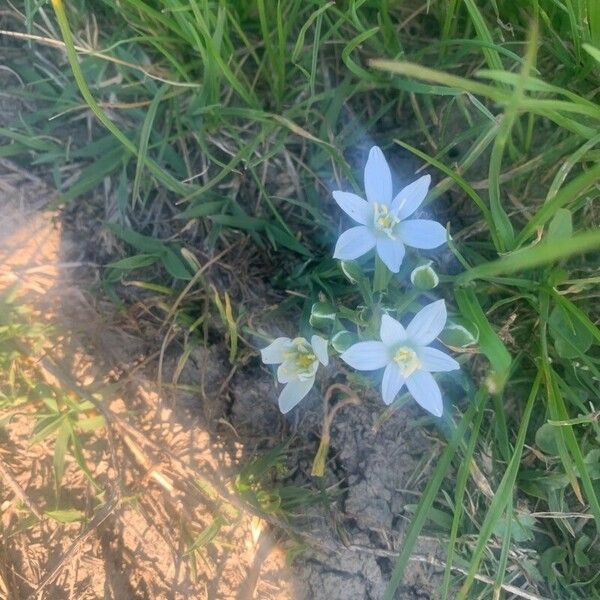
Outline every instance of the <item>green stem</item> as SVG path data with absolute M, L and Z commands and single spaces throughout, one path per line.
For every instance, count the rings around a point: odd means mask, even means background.
M 387 267 L 383 262 L 377 254 L 375 257 L 375 267 L 373 281 L 373 293 L 382 292 L 387 290 L 392 274 Z

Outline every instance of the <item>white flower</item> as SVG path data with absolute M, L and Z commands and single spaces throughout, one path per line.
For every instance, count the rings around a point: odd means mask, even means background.
M 431 373 L 459 369 L 459 363 L 440 350 L 428 346 L 440 333 L 444 327 L 447 316 L 444 300 L 439 300 L 426 306 L 417 313 L 405 329 L 399 322 L 388 315 L 383 315 L 380 330 L 381 341 L 369 341 L 356 343 L 341 355 L 342 360 L 357 370 L 377 370 L 385 367 L 382 384 L 382 396 L 385 403 L 389 405 L 395 398 L 405 384 L 417 403 L 435 416 L 440 417 L 443 411 L 443 404 L 439 387 Z
M 364 184 L 367 201 L 352 193 L 340 191 L 333 191 L 333 198 L 345 212 L 360 225 L 349 229 L 341 234 L 335 248 L 334 257 L 343 260 L 351 260 L 356 259 L 375 247 L 378 255 L 392 273 L 398 272 L 405 253 L 405 246 L 423 249 L 433 249 L 446 242 L 446 229 L 435 221 L 419 219 L 405 220 L 419 208 L 427 193 L 431 179 L 429 175 L 424 176 L 402 189 L 395 197 L 393 196 L 391 172 L 380 147 L 371 148 L 364 172 Z
M 320 363 L 327 367 L 329 360 L 327 349 L 327 341 L 319 336 L 313 334 L 310 344 L 303 336 L 292 339 L 285 337 L 276 338 L 269 346 L 261 350 L 262 361 L 266 364 L 278 364 L 277 377 L 279 382 L 286 384 L 279 397 L 279 407 L 282 413 L 287 413 L 307 395 L 314 383 L 317 370 Z

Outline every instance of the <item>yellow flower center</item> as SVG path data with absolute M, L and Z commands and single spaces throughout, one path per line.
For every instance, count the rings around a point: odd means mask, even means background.
M 421 363 L 415 351 L 407 346 L 400 346 L 395 353 L 393 359 L 398 365 L 404 378 L 408 377 L 414 372 L 421 367 Z
M 375 202 L 374 205 L 374 226 L 376 230 L 382 232 L 391 239 L 397 239 L 394 231 L 395 226 L 401 221 L 395 215 L 391 213 L 388 205 Z
M 293 340 L 291 345 L 287 351 L 283 353 L 284 358 L 284 362 L 282 366 L 283 371 L 294 375 L 294 377 L 302 380 L 314 376 L 316 372 L 318 364 L 318 360 L 311 346 L 305 338 L 299 337 Z
M 311 353 L 303 353 L 299 352 L 296 356 L 296 364 L 299 370 L 307 369 L 313 364 L 316 359 L 315 355 Z

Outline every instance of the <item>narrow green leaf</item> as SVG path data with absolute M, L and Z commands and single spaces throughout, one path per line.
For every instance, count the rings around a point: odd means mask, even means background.
M 492 369 L 488 383 L 491 387 L 490 391 L 495 394 L 500 394 L 506 382 L 512 361 L 512 357 L 492 327 L 481 307 L 474 291 L 468 288 L 455 288 L 455 297 L 461 313 L 465 318 L 474 323 L 479 331 L 479 345 L 481 350 L 490 362 Z
M 476 279 L 483 279 L 500 275 L 524 271 L 568 258 L 573 255 L 582 254 L 600 248 L 600 230 L 591 230 L 568 239 L 556 240 L 544 240 L 539 243 L 513 252 L 497 260 L 480 265 L 458 276 L 455 281 L 457 285 L 463 285 Z
M 474 424 L 471 433 L 468 444 L 464 452 L 463 459 L 458 470 L 455 487 L 454 502 L 454 511 L 446 553 L 446 563 L 441 588 L 441 596 L 442 600 L 446 600 L 450 589 L 450 579 L 459 527 L 464 509 L 463 500 L 470 471 L 470 467 L 477 442 L 479 438 L 479 433 L 484 414 L 485 402 L 478 410 Z
M 555 196 L 542 205 L 535 215 L 527 222 L 527 224 L 517 236 L 517 245 L 521 244 L 533 234 L 534 234 L 537 228 L 543 225 L 554 216 L 558 209 L 563 207 L 570 203 L 574 203 L 589 187 L 594 185 L 600 178 L 600 161 L 564 186 Z
M 211 522 L 194 540 L 186 553 L 188 555 L 209 544 L 217 535 L 226 521 L 221 515 L 217 515 Z
M 163 85 L 155 95 L 149 107 L 140 132 L 139 148 L 138 146 L 136 169 L 132 191 L 132 204 L 136 203 L 139 195 L 141 180 L 145 164 L 147 160 L 148 146 L 152 129 L 159 105 L 163 100 L 165 95 L 169 88 L 167 85 Z
M 547 234 L 548 239 L 560 240 L 561 239 L 570 238 L 573 234 L 572 214 L 570 210 L 564 208 L 560 208 L 556 212 L 549 224 Z
M 54 520 L 61 523 L 71 523 L 84 520 L 85 516 L 84 513 L 79 510 L 73 509 L 68 510 L 63 510 L 45 511 L 44 514 Z
M 570 316 L 569 314 L 562 306 L 558 305 L 551 312 L 548 320 L 549 330 L 554 340 L 554 344 L 558 355 L 562 358 L 569 359 L 578 358 L 583 354 L 585 354 L 592 344 L 593 340 L 592 332 L 580 321 Z
M 53 464 L 55 479 L 55 488 L 57 497 L 58 499 L 61 482 L 64 474 L 66 454 L 70 438 L 71 431 L 68 422 L 64 420 L 58 432 L 54 448 Z
M 453 433 L 434 470 L 421 497 L 413 518 L 404 537 L 401 550 L 394 567 L 391 578 L 384 595 L 384 600 L 393 600 L 397 589 L 402 579 L 414 546 L 423 527 L 428 518 L 429 511 L 435 500 L 439 489 L 458 446 L 462 443 L 465 432 L 472 420 L 475 413 L 481 409 L 487 397 L 487 390 L 481 389 L 476 396 L 475 400 L 469 407 L 460 423 Z
M 476 575 L 488 541 L 507 506 L 508 501 L 512 496 L 512 492 L 519 469 L 525 438 L 534 404 L 537 397 L 542 376 L 541 371 L 538 371 L 532 387 L 521 419 L 513 454 L 479 530 L 479 534 L 476 546 L 471 557 L 468 574 L 459 591 L 457 600 L 465 600 Z

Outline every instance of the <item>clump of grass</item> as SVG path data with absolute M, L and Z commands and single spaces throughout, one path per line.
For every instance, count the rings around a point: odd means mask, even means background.
M 452 517 L 443 533 L 447 551 L 442 597 L 498 597 L 506 584 L 550 597 L 590 598 L 600 594 L 597 565 L 600 518 L 598 398 L 598 249 L 599 109 L 594 100 L 599 74 L 600 14 L 597 2 L 534 0 L 519 3 L 431 2 L 415 8 L 392 2 L 263 2 L 194 3 L 133 0 L 64 6 L 54 0 L 61 36 L 51 14 L 27 1 L 20 29 L 64 43 L 75 75 L 41 57 L 31 65 L 15 56 L 10 65 L 27 85 L 10 93 L 34 108 L 0 132 L 6 140 L 1 155 L 51 166 L 62 204 L 77 201 L 104 181 L 111 181 L 111 229 L 131 255 L 111 265 L 106 281 L 113 284 L 141 268 L 158 265 L 147 286 L 190 282 L 196 270 L 180 249 L 193 249 L 200 239 L 207 253 L 248 235 L 265 262 L 276 253 L 284 257 L 265 274 L 282 292 L 280 311 L 308 311 L 312 303 L 353 293 L 329 255 L 338 224 L 326 208 L 333 179 L 357 182 L 353 167 L 373 139 L 412 165 L 429 165 L 437 184 L 428 198 L 442 197 L 452 236 L 454 257 L 439 265 L 446 292 L 457 314 L 479 329 L 479 343 L 471 361 L 472 393 L 455 398 L 457 425 L 446 429 L 447 445 L 425 490 L 403 543 L 386 597 L 392 598 L 420 532 L 429 526 L 433 508 Z M 91 109 L 95 116 L 87 143 L 68 137 L 68 125 Z M 97 22 L 97 41 L 83 27 Z M 227 307 L 217 294 L 225 322 Z

